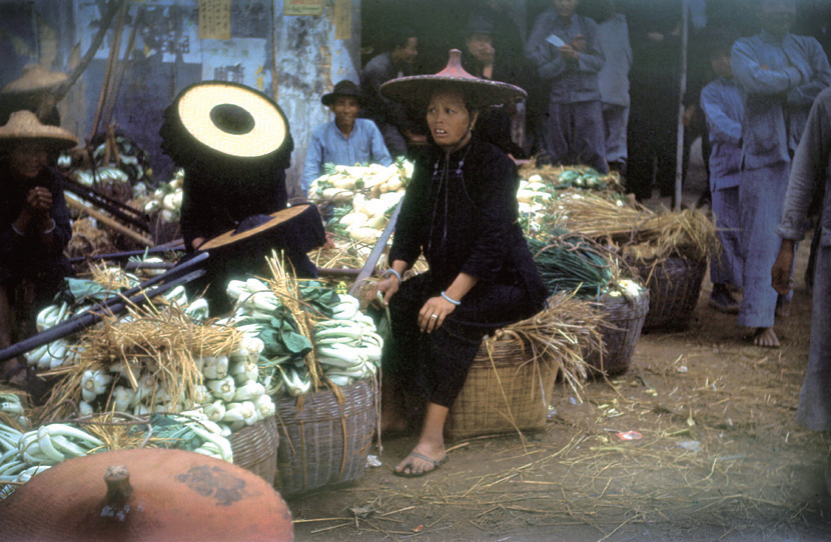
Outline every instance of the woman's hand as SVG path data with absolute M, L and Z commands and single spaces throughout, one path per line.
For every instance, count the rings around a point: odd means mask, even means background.
M 779 253 L 771 270 L 772 283 L 773 288 L 781 295 L 787 295 L 793 288 L 793 282 L 791 279 L 791 271 L 793 266 L 794 254 L 794 242 L 790 240 L 783 240 Z
M 375 284 L 367 294 L 366 301 L 370 304 L 380 308 L 384 306 L 388 306 L 391 298 L 399 290 L 400 284 L 398 278 L 393 275 Z M 383 306 L 378 298 L 379 293 L 383 295 Z
M 447 317 L 455 310 L 456 306 L 439 295 L 428 300 L 419 312 L 418 324 L 421 332 L 431 333 L 432 331 L 441 327 Z
M 35 187 L 30 190 L 27 195 L 27 205 L 32 214 L 40 216 L 50 211 L 52 204 L 52 194 L 47 188 L 41 187 Z

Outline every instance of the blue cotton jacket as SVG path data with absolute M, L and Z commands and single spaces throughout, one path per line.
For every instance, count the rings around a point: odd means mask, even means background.
M 712 191 L 738 186 L 741 171 L 743 99 L 743 93 L 734 79 L 728 79 L 720 77 L 703 87 L 701 94 L 701 106 L 706 118 L 711 146 L 709 162 L 710 170 L 710 186 Z
M 745 169 L 759 169 L 778 163 L 790 161 L 790 156 L 797 148 L 812 102 L 819 92 L 831 85 L 831 69 L 825 54 L 815 38 L 788 34 L 781 38 L 763 31 L 759 35 L 738 40 L 733 46 L 731 63 L 736 79 L 746 93 L 743 127 L 743 160 Z
M 597 24 L 591 19 L 577 15 L 572 16 L 570 24 L 565 24 L 552 6 L 539 16 L 526 46 L 526 55 L 536 66 L 539 77 L 544 81 L 551 84 L 550 101 L 558 103 L 576 103 L 601 99 L 597 75 L 606 60 L 600 49 L 597 36 Z M 566 61 L 561 55 L 558 47 L 546 40 L 553 34 L 568 45 L 578 35 L 584 35 L 586 42 L 586 50 L 579 53 L 578 62 Z
M 348 139 L 346 138 L 333 121 L 320 126 L 313 132 L 305 160 L 301 186 L 305 194 L 314 180 L 324 174 L 324 163 L 352 166 L 362 163 L 376 163 L 386 166 L 392 165 L 392 159 L 386 147 L 380 131 L 372 120 L 358 118 Z

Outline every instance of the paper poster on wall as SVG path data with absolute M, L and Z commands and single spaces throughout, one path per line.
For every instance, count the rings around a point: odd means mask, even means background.
M 284 7 L 283 14 L 289 16 L 319 16 L 323 14 L 323 0 L 284 0 Z
M 352 33 L 351 0 L 335 0 L 334 12 L 335 32 L 335 38 L 342 40 L 351 39 Z
M 161 53 L 163 62 L 175 62 L 178 55 L 184 63 L 201 63 L 200 41 L 198 34 L 198 9 L 196 5 L 180 5 L 171 0 L 131 4 L 128 10 L 128 16 L 123 32 L 119 57 L 123 60 L 129 36 L 139 8 L 143 9 L 140 27 L 136 37 L 135 50 L 139 51 L 145 58 Z M 79 5 L 79 19 L 86 22 L 81 30 L 81 50 L 86 52 L 98 30 L 98 24 L 102 17 L 98 6 L 92 2 Z M 108 58 L 114 30 L 110 28 L 105 37 L 104 41 L 97 51 L 94 58 L 104 60 Z
M 266 40 L 258 38 L 235 38 L 228 40 L 202 40 L 202 80 L 216 80 L 227 81 L 246 85 L 264 91 L 267 83 L 266 78 Z
M 199 39 L 211 39 L 228 40 L 231 36 L 231 0 L 199 0 Z

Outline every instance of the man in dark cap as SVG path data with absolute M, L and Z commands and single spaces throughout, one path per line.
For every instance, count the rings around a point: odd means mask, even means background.
M 305 194 L 313 180 L 324 174 L 324 164 L 329 163 L 352 166 L 359 163 L 376 163 L 386 166 L 392 165 L 392 160 L 384 142 L 382 134 L 372 120 L 356 118 L 363 101 L 363 96 L 358 86 L 350 81 L 344 80 L 337 83 L 332 92 L 324 95 L 321 100 L 322 104 L 328 107 L 335 117 L 334 121 L 321 125 L 313 132 L 305 160 L 301 188 Z

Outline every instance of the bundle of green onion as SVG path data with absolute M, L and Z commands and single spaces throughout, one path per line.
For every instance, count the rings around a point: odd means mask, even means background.
M 550 296 L 562 291 L 575 291 L 578 297 L 596 299 L 614 277 L 613 266 L 609 253 L 589 238 L 562 230 L 550 230 L 550 235 L 546 240 L 526 239 L 538 269 Z

